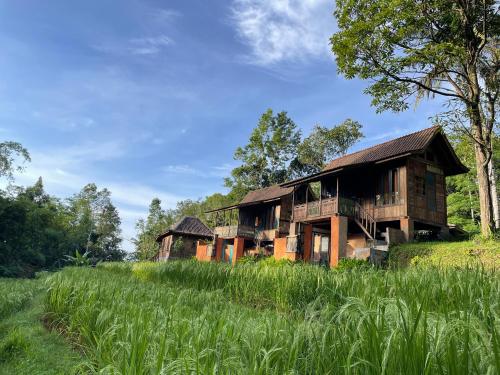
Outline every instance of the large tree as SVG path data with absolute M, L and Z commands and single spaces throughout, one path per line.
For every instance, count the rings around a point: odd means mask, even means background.
M 20 143 L 10 141 L 0 142 L 0 177 L 5 177 L 12 182 L 13 178 L 13 173 L 17 171 L 22 171 L 24 167 L 22 163 L 31 161 L 29 153 Z
M 299 175 L 305 173 L 300 173 L 303 169 L 307 172 L 304 174 L 315 173 L 321 171 L 327 163 L 336 157 L 343 155 L 348 151 L 348 149 L 363 137 L 361 130 L 362 126 L 359 122 L 347 119 L 344 122 L 331 128 L 316 125 L 310 135 L 303 140 L 297 150 L 299 166 L 295 168 L 299 170 Z
M 121 248 L 121 231 L 120 227 L 121 221 L 117 211 L 111 200 L 111 192 L 106 188 L 99 190 L 95 184 L 91 183 L 85 186 L 80 192 L 68 200 L 69 205 L 68 212 L 70 219 L 70 228 L 80 247 L 78 251 L 87 253 L 95 262 L 99 261 L 122 260 L 125 254 Z
M 499 40 L 500 20 L 497 1 L 491 0 L 475 1 L 469 0 L 337 0 L 336 14 L 339 30 L 331 39 L 339 72 L 349 78 L 359 77 L 373 82 L 365 91 L 373 97 L 373 103 L 379 111 L 387 110 L 400 111 L 407 109 L 411 101 L 417 101 L 424 96 L 441 96 L 449 100 L 450 104 L 462 109 L 469 120 L 464 130 L 474 145 L 481 214 L 481 227 L 483 235 L 489 235 L 493 227 L 493 182 L 489 178 L 492 153 L 492 135 L 497 124 L 496 113 L 499 103 L 499 75 L 500 63 Z
M 301 139 L 301 134 L 296 125 L 288 116 L 286 112 L 275 114 L 269 108 L 261 117 L 257 126 L 252 132 L 248 144 L 243 147 L 238 147 L 234 154 L 234 158 L 241 161 L 242 165 L 234 169 L 231 173 L 231 177 L 225 180 L 226 186 L 231 188 L 235 194 L 241 197 L 250 190 L 266 187 L 286 181 L 290 174 L 290 163 L 296 155 L 296 151 Z

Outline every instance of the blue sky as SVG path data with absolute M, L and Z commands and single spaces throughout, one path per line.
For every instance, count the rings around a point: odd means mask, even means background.
M 269 107 L 277 111 L 286 110 L 306 135 L 316 123 L 331 127 L 349 117 L 362 123 L 366 137 L 353 151 L 431 125 L 429 117 L 441 109 L 436 102 L 427 102 L 400 114 L 376 114 L 363 90 L 368 82 L 345 79 L 337 75 L 333 57 L 329 50 L 328 38 L 335 30 L 334 1 L 316 0 L 153 1 L 105 0 L 68 1 L 0 0 L 0 135 L 2 139 L 18 141 L 29 149 L 33 160 L 24 173 L 16 177 L 16 184 L 30 185 L 41 175 L 49 192 L 64 198 L 79 191 L 84 184 L 91 182 L 110 189 L 123 221 L 124 246 L 130 251 L 131 246 L 127 239 L 134 235 L 134 222 L 145 214 L 152 197 L 159 197 L 166 207 L 173 207 L 176 201 L 187 198 L 196 199 L 224 189 L 223 179 L 236 164 L 232 157 L 235 147 L 244 144 L 261 114 Z

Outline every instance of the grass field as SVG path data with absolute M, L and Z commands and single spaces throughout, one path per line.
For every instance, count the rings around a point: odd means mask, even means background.
M 43 324 L 45 285 L 42 279 L 26 280 L 0 279 L 0 375 L 30 375 L 69 374 L 76 373 L 87 367 L 86 363 L 78 353 L 72 349 L 68 342 L 55 332 L 49 332 Z
M 400 374 L 442 373 L 447 374 L 497 374 L 500 367 L 499 321 L 500 279 L 495 272 L 481 269 L 467 270 L 454 269 L 414 268 L 402 271 L 383 271 L 371 270 L 336 272 L 300 265 L 293 266 L 243 265 L 231 269 L 219 264 L 204 264 L 188 261 L 161 264 L 125 265 L 110 264 L 99 269 L 67 269 L 50 278 L 46 306 L 54 321 L 67 329 L 85 349 L 95 368 L 110 373 L 153 374 L 167 373 L 198 374 L 220 373 L 247 374 Z
M 496 241 L 462 241 L 460 242 L 425 242 L 407 243 L 392 247 L 390 254 L 390 261 L 392 266 L 397 268 L 411 265 L 449 267 L 461 267 L 473 265 L 479 265 L 488 268 L 500 269 L 500 242 Z
M 500 374 L 500 275 L 490 263 L 473 261 L 469 267 L 425 261 L 432 256 L 443 255 L 449 249 L 428 243 L 425 249 L 414 248 L 404 255 L 401 247 L 391 260 L 406 258 L 407 268 L 384 270 L 365 268 L 330 270 L 314 266 L 270 261 L 237 265 L 234 269 L 223 264 L 176 261 L 164 263 L 107 263 L 95 268 L 71 268 L 34 280 L 0 280 L 0 374 L 69 374 L 73 373 L 132 374 L 450 374 Z M 463 253 L 470 257 L 470 245 L 462 244 Z

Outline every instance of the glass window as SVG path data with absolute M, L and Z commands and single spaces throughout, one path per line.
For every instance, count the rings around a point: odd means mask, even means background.
M 393 168 L 380 174 L 377 184 L 376 205 L 400 204 L 400 191 L 399 168 Z
M 427 197 L 427 205 L 428 209 L 432 211 L 436 211 L 436 176 L 435 174 L 430 172 L 426 172 L 425 181 L 425 189 Z

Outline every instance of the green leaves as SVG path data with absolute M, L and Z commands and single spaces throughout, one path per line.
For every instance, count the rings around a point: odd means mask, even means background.
M 329 128 L 316 125 L 311 133 L 298 147 L 298 160 L 304 165 L 310 167 L 310 172 L 318 172 L 323 169 L 328 162 L 340 155 L 344 155 L 350 147 L 363 137 L 361 130 L 362 126 L 359 122 L 348 119 L 342 123 L 329 129 Z
M 226 179 L 226 185 L 238 192 L 241 197 L 248 191 L 281 183 L 286 181 L 289 175 L 290 163 L 296 154 L 296 150 L 300 142 L 301 134 L 296 125 L 284 111 L 274 115 L 272 110 L 268 109 L 261 117 L 257 126 L 252 132 L 247 145 L 237 148 L 234 155 L 234 159 L 242 161 L 242 165 L 234 169 L 231 173 L 231 178 Z
M 29 153 L 20 143 L 8 141 L 0 143 L 0 177 L 5 177 L 12 181 L 13 179 L 13 172 L 18 171 L 22 171 L 24 167 L 22 163 L 29 162 L 31 161 Z M 18 159 L 22 159 L 21 160 L 21 164 L 17 164 Z

